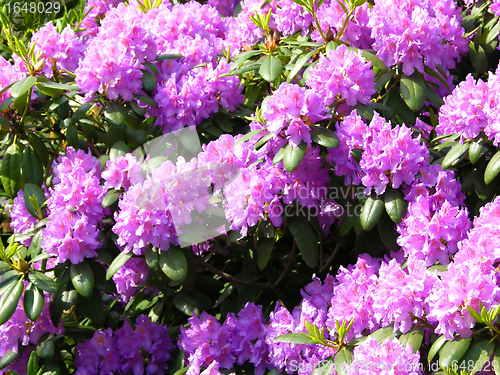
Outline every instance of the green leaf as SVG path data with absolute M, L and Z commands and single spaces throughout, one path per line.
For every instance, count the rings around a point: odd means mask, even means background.
M 397 252 L 400 248 L 397 242 L 398 234 L 396 230 L 396 226 L 394 222 L 386 215 L 382 215 L 378 222 L 377 227 L 380 238 L 383 244 L 392 252 Z M 339 230 L 340 233 L 340 227 Z
M 258 150 L 266 144 L 270 139 L 274 137 L 276 133 L 268 133 L 259 139 L 257 143 L 255 145 L 255 150 Z
M 246 134 L 235 142 L 234 147 L 235 147 L 240 144 L 249 140 L 258 134 L 265 130 L 266 129 L 258 129 Z
M 33 76 L 28 77 L 18 81 L 11 87 L 10 92 L 12 97 L 14 98 L 18 98 L 28 93 L 35 84 L 37 82 L 37 78 Z
M 36 353 L 37 352 L 32 352 L 30 355 L 28 362 L 27 369 L 27 375 L 37 375 L 37 374 L 39 370 L 38 361 L 38 357 Z
M 484 367 L 491 356 L 496 345 L 488 339 L 486 339 L 475 344 L 470 347 L 465 354 L 461 362 L 463 362 L 467 368 L 473 367 L 472 371 L 469 372 L 469 375 L 473 375 Z M 469 366 L 470 363 L 474 363 L 474 366 Z
M 318 239 L 316 234 L 305 217 L 288 217 L 288 224 L 290 232 L 294 238 L 305 263 L 311 268 L 315 268 L 319 259 L 319 254 Z
M 39 82 L 41 83 L 37 83 L 37 87 L 47 88 L 65 91 L 71 90 L 72 91 L 80 91 L 80 88 L 74 85 L 63 84 L 54 82 Z
M 151 91 L 155 90 L 157 86 L 157 82 L 156 77 L 152 73 L 148 71 L 142 70 L 143 75 L 141 79 L 143 89 L 150 91 Z
M 26 317 L 32 321 L 35 321 L 40 315 L 42 311 L 44 304 L 44 297 L 43 292 L 39 289 L 31 282 L 26 289 L 24 293 L 23 302 L 23 306 Z
M 442 162 L 442 169 L 444 170 L 449 168 L 457 164 L 463 155 L 468 151 L 470 143 L 466 143 L 464 144 L 456 144 L 447 154 L 444 158 Z
M 305 55 L 301 56 L 293 66 L 289 73 L 288 72 L 287 82 L 290 83 L 295 76 L 312 57 L 316 51 L 317 50 L 313 50 L 311 51 Z
M 59 288 L 57 284 L 53 279 L 38 271 L 34 271 L 29 274 L 29 280 L 38 288 L 46 291 L 50 293 L 55 293 L 57 292 Z
M 27 183 L 24 188 L 24 198 L 25 204 L 27 209 L 33 217 L 40 219 L 39 214 L 33 205 L 30 199 L 33 195 L 38 203 L 38 207 L 41 207 L 46 200 L 43 190 L 39 186 L 32 183 Z M 45 209 L 42 209 L 42 214 L 44 214 Z
M 121 191 L 118 191 L 114 189 L 110 189 L 107 193 L 103 198 L 102 203 L 102 207 L 105 208 L 109 207 L 115 203 L 119 198 L 121 194 Z
M 412 75 L 408 76 L 407 77 L 404 73 L 401 78 L 400 84 L 401 96 L 410 109 L 415 112 L 420 110 L 423 106 L 426 100 L 427 92 L 424 80 L 419 72 L 415 71 Z
M 110 159 L 110 160 L 114 160 L 115 158 L 119 156 L 123 156 L 129 152 L 129 149 L 126 143 L 122 141 L 118 141 L 112 146 L 109 153 Z
M 348 367 L 352 362 L 352 351 L 349 347 L 345 347 L 341 349 L 340 350 L 335 359 L 335 368 L 338 375 L 343 375 L 347 374 L 348 368 Z
M 474 140 L 470 142 L 469 153 L 469 159 L 473 165 L 474 164 L 475 164 L 479 157 L 482 150 L 483 150 L 484 140 L 484 136 L 477 136 Z
M 104 110 L 104 117 L 111 123 L 118 126 L 124 123 L 126 118 L 126 111 L 122 103 L 116 102 L 109 102 L 106 106 Z
M 159 257 L 158 250 L 154 248 L 151 246 L 147 246 L 145 250 L 145 258 L 146 262 L 150 268 L 154 268 L 158 265 Z
M 22 280 L 18 280 L 10 285 L 4 292 L 0 300 L 0 325 L 2 325 L 8 321 L 12 316 L 15 312 L 24 289 L 24 285 Z
M 283 66 L 281 60 L 274 56 L 266 56 L 262 62 L 260 67 L 259 72 L 263 79 L 269 82 L 274 82 L 281 74 Z
M 470 306 L 466 306 L 467 309 L 471 316 L 479 323 L 484 323 L 482 317 L 481 319 L 481 315 L 474 309 Z
M 386 190 L 384 197 L 386 210 L 391 219 L 397 224 L 405 217 L 407 210 L 408 203 L 404 198 L 404 194 L 400 190 L 396 190 L 389 186 Z
M 148 96 L 143 95 L 133 94 L 134 98 L 138 100 L 155 108 L 159 107 L 158 106 L 158 105 L 153 99 Z
M 475 70 L 479 73 L 485 73 L 488 69 L 488 61 L 487 56 L 482 46 L 478 44 L 478 48 L 476 49 L 473 42 L 469 42 L 469 57 L 472 64 Z
M 426 84 L 426 98 L 435 105 L 439 108 L 440 107 L 444 104 L 444 102 L 440 95 L 429 85 Z
M 444 345 L 440 352 L 439 357 L 439 364 L 441 368 L 445 369 L 451 366 L 455 361 L 459 361 L 467 351 L 471 343 L 472 338 L 468 337 L 469 338 L 460 338 L 449 341 Z
M 183 290 L 175 294 L 173 298 L 173 303 L 175 307 L 188 316 L 192 316 L 193 312 L 198 316 L 205 310 L 208 308 L 206 298 L 202 293 L 195 291 L 191 291 Z
M 51 338 L 50 334 L 46 334 L 47 337 L 39 342 L 36 348 L 36 354 L 41 358 L 51 358 L 54 356 L 55 348 L 54 342 L 52 336 Z
M 4 369 L 8 366 L 15 360 L 20 357 L 21 353 L 18 349 L 18 353 L 14 353 L 14 348 L 11 348 L 4 354 L 0 360 L 0 370 Z
M 334 131 L 325 128 L 320 126 L 312 126 L 310 132 L 312 141 L 322 146 L 333 149 L 337 148 L 339 144 L 339 140 L 337 136 Z
M 80 294 L 85 297 L 90 297 L 92 293 L 94 286 L 94 276 L 91 268 L 89 264 L 85 261 L 80 263 L 71 265 L 70 270 L 71 280 L 73 285 L 78 292 Z
M 487 185 L 491 183 L 493 181 L 500 171 L 500 152 L 497 152 L 491 159 L 488 163 L 484 175 L 484 181 Z
M 177 54 L 161 54 L 163 55 L 159 55 L 156 57 L 156 61 L 168 60 L 171 59 L 178 59 L 183 57 L 183 55 Z
M 231 71 L 233 71 L 240 67 L 243 63 L 251 57 L 258 55 L 260 55 L 264 52 L 260 50 L 252 50 L 250 51 L 246 51 L 239 54 L 234 62 L 231 66 L 230 72 Z
M 289 143 L 286 147 L 283 156 L 283 163 L 287 171 L 291 173 L 295 170 L 302 160 L 306 152 L 307 144 L 303 141 L 296 147 L 292 147 Z
M 399 337 L 399 341 L 400 341 L 402 345 L 406 347 L 407 343 L 410 343 L 414 353 L 415 353 L 419 350 L 423 340 L 424 335 L 424 331 L 423 327 L 419 326 L 414 326 L 409 332 Z
M 496 362 L 496 366 L 493 366 L 493 367 L 495 374 L 496 375 L 500 375 L 500 345 L 497 343 L 495 346 L 495 353 L 493 359 L 492 364 L 495 364 Z
M 43 166 L 34 149 L 32 146 L 29 146 L 24 149 L 22 160 L 22 172 L 24 179 L 26 183 L 32 183 L 41 186 L 43 182 L 43 178 L 44 174 Z
M 370 231 L 377 223 L 382 215 L 385 207 L 384 205 L 384 201 L 378 197 L 374 198 L 368 197 L 362 209 L 360 217 L 361 227 L 366 231 Z
M 178 248 L 174 247 L 170 247 L 167 251 L 161 251 L 159 255 L 159 265 L 164 274 L 172 280 L 182 284 L 187 275 L 188 270 L 188 266 L 187 261 L 182 251 Z
M 396 334 L 395 332 L 394 334 L 394 327 L 395 326 L 391 325 L 386 327 L 381 328 L 370 335 L 369 336 L 374 339 L 378 340 L 379 344 L 380 344 L 389 339 L 395 338 Z
M 316 342 L 310 338 L 307 337 L 300 333 L 291 333 L 289 334 L 285 334 L 277 336 L 274 340 L 280 342 L 288 343 L 293 344 L 316 344 Z
M 107 280 L 111 279 L 114 274 L 133 256 L 133 253 L 129 252 L 121 252 L 113 261 L 110 265 L 107 271 L 106 276 L 106 280 Z
M 149 62 L 143 62 L 143 65 L 149 69 L 153 74 L 158 75 L 159 73 L 158 69 L 153 63 Z
M 21 164 L 22 156 L 20 148 L 17 144 L 11 144 L 7 149 L 3 157 L 1 162 L 1 166 L 0 175 L 4 190 L 9 197 L 14 198 L 17 193 L 21 187 Z
M 264 238 L 259 244 L 257 248 L 257 261 L 258 267 L 261 271 L 265 268 L 269 261 L 275 243 L 274 238 Z

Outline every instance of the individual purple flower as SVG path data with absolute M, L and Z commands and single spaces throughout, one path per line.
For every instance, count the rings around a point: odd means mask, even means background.
M 26 75 L 18 71 L 15 66 L 13 66 L 10 62 L 6 60 L 0 55 L 0 91 L 2 90 L 11 84 L 21 79 Z M 7 99 L 10 95 L 10 89 L 8 89 L 0 95 L 0 103 Z
M 381 343 L 376 339 L 370 337 L 353 350 L 353 361 L 348 366 L 347 375 L 354 375 L 392 374 L 397 375 L 418 375 L 422 374 L 421 370 L 419 353 L 414 353 L 409 342 L 405 347 L 397 338 L 388 339 Z
M 349 51 L 346 45 L 342 45 L 328 52 L 326 56 L 321 55 L 316 66 L 310 72 L 310 76 L 307 81 L 307 85 L 319 95 L 328 106 L 340 98 L 344 98 L 349 106 L 353 106 L 358 102 L 365 104 L 369 103 L 371 97 L 375 92 L 374 73 L 371 68 L 372 64 L 363 57 L 360 52 Z
M 106 170 L 102 172 L 102 178 L 107 181 L 104 186 L 107 189 L 112 188 L 119 191 L 122 187 L 126 192 L 130 187 L 131 185 L 135 185 L 143 182 L 142 171 L 141 165 L 133 155 L 128 153 L 128 154 L 122 156 L 118 156 L 113 160 L 108 160 L 106 163 Z
M 138 257 L 136 258 L 132 258 L 115 273 L 112 278 L 115 283 L 118 294 L 120 294 L 120 300 L 124 303 L 128 303 L 131 298 L 139 291 L 144 281 L 146 281 L 149 273 L 149 267 L 144 259 Z M 146 289 L 145 293 L 147 293 Z
M 371 36 L 375 41 L 372 48 L 377 51 L 377 55 L 389 66 L 399 63 L 403 63 L 403 72 L 407 75 L 411 75 L 416 68 L 419 72 L 424 72 L 424 64 L 433 69 L 438 65 L 448 68 L 454 68 L 456 59 L 460 59 L 461 55 L 467 52 L 468 41 L 463 38 L 464 30 L 460 23 L 462 18 L 454 0 L 420 0 L 416 1 L 400 0 L 378 0 L 370 11 L 368 26 L 372 29 Z
M 313 22 L 313 16 L 301 6 L 291 0 L 278 0 L 276 6 L 276 12 L 273 14 L 277 30 L 281 32 L 285 36 L 290 36 L 300 31 L 303 36 L 309 34 L 309 29 Z

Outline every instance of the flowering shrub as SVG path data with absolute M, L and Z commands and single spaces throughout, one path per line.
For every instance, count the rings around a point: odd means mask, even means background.
M 265 375 L 444 374 L 461 375 L 500 370 L 500 297 L 499 98 L 500 68 L 498 2 L 441 0 L 338 0 L 211 0 L 207 1 L 91 0 L 65 3 L 65 9 L 52 15 L 30 12 L 29 3 L 3 4 L 0 16 L 0 220 L 0 373 L 26 375 L 75 374 Z

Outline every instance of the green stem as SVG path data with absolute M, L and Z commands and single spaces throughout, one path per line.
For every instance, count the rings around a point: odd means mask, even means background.
M 349 21 L 355 9 L 356 8 L 352 8 L 347 15 L 346 19 L 341 29 L 335 38 L 335 41 L 339 41 L 343 35 L 347 27 Z

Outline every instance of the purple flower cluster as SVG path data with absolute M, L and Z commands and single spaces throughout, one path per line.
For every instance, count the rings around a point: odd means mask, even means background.
M 317 93 L 310 89 L 306 89 L 295 84 L 282 83 L 279 87 L 267 101 L 267 105 L 262 114 L 267 123 L 267 130 L 271 133 L 275 133 L 274 139 L 277 139 L 283 130 L 288 142 L 292 147 L 296 147 L 303 141 L 310 145 L 312 142 L 310 134 L 310 129 L 315 123 L 328 117 L 326 116 L 327 108 L 317 104 L 321 102 L 321 97 Z
M 360 52 L 357 53 L 348 49 L 346 45 L 340 45 L 337 49 L 333 49 L 327 53 L 327 57 L 322 55 L 319 59 L 317 64 L 310 72 L 310 76 L 307 81 L 307 85 L 318 94 L 322 97 L 326 105 L 330 105 L 340 98 L 344 98 L 349 106 L 353 106 L 358 102 L 364 104 L 368 104 L 372 96 L 375 92 L 374 73 L 371 67 L 371 62 L 362 57 Z
M 33 34 L 31 45 L 32 46 L 36 43 L 34 51 L 35 55 L 45 60 L 42 71 L 46 77 L 51 78 L 53 75 L 61 70 L 67 70 L 73 72 L 78 66 L 79 60 L 84 57 L 84 42 L 78 38 L 73 29 L 67 26 L 60 34 L 50 21 L 46 26 L 42 27 Z M 22 59 L 18 56 L 14 54 L 13 58 L 16 66 L 19 72 L 28 72 L 27 68 Z
M 168 334 L 167 326 L 151 322 L 147 316 L 140 316 L 136 322 L 135 329 L 132 328 L 127 319 L 122 327 L 113 332 L 110 327 L 104 331 L 95 331 L 93 338 L 77 344 L 76 349 L 76 357 L 74 362 L 79 375 L 90 375 L 114 373 L 119 374 L 132 374 L 136 375 L 164 373 L 168 368 L 167 362 L 171 359 L 170 353 L 174 347 Z
M 262 314 L 262 307 L 248 302 L 244 309 L 236 315 L 229 313 L 225 321 L 222 325 L 213 317 L 204 312 L 199 317 L 195 316 L 189 318 L 189 328 L 182 327 L 178 345 L 186 354 L 187 361 L 189 365 L 188 375 L 207 374 L 220 374 L 219 368 L 231 369 L 236 364 L 241 365 L 247 361 L 255 366 L 255 374 L 260 375 L 264 374 L 265 370 L 271 368 L 267 359 L 268 349 L 265 339 L 265 334 L 267 330 Z M 208 368 L 203 373 L 201 368 Z
M 51 322 L 49 310 L 50 294 L 44 291 L 44 306 L 41 314 L 39 318 L 33 322 L 27 318 L 23 308 L 23 296 L 20 300 L 12 317 L 4 324 L 0 326 L 0 356 L 2 356 L 10 350 L 18 354 L 18 344 L 25 347 L 31 344 L 35 345 L 46 332 L 53 336 L 57 334 L 62 334 L 64 330 L 62 327 L 56 328 Z M 25 286 L 28 284 L 25 281 Z
M 500 129 L 499 125 L 500 113 L 499 107 L 500 97 L 498 91 L 500 84 L 500 70 L 498 69 L 494 74 L 490 72 L 488 82 L 479 79 L 477 83 L 471 75 L 467 76 L 466 80 L 460 83 L 449 96 L 445 98 L 445 104 L 440 108 L 439 119 L 439 123 L 436 127 L 436 134 L 441 135 L 452 133 L 461 133 L 461 139 L 473 139 L 483 131 L 490 140 L 497 146 L 500 142 Z
M 223 16 L 228 17 L 233 16 L 236 7 L 240 2 L 242 0 L 208 0 L 207 4 L 213 7 Z
M 301 6 L 291 0 L 278 0 L 276 7 L 276 12 L 273 12 L 274 20 L 276 25 L 276 29 L 281 32 L 285 36 L 290 36 L 300 31 L 302 35 L 307 35 L 313 22 L 313 16 Z
M 24 234 L 28 232 L 35 227 L 39 220 L 36 218 L 27 210 L 24 198 L 24 192 L 20 190 L 14 200 L 10 213 L 11 219 L 10 226 L 13 230 L 15 234 Z M 29 246 L 31 242 L 31 239 L 21 240 L 21 243 L 26 246 Z
M 398 339 L 389 339 L 381 343 L 377 339 L 369 338 L 358 346 L 353 351 L 353 361 L 349 366 L 347 373 L 349 375 L 362 375 L 383 374 L 406 375 L 404 374 L 415 375 L 421 375 L 419 359 L 420 361 L 420 356 L 418 352 L 414 354 L 410 342 L 404 347 Z
M 123 156 L 118 156 L 113 160 L 106 161 L 106 169 L 102 173 L 102 177 L 106 182 L 103 188 L 108 189 L 112 188 L 119 191 L 122 187 L 125 192 L 129 189 L 131 185 L 135 185 L 143 182 L 142 171 L 141 165 L 134 156 L 130 154 L 127 154 Z
M 0 55 L 0 90 L 2 90 L 9 85 L 21 79 L 26 75 L 18 71 L 15 66 L 13 66 L 10 62 L 6 60 Z M 0 103 L 7 99 L 10 95 L 10 88 L 4 92 L 5 93 L 0 94 Z
M 49 220 L 43 231 L 42 247 L 48 254 L 57 256 L 57 262 L 62 263 L 69 259 L 71 263 L 76 264 L 82 262 L 84 258 L 97 256 L 95 250 L 103 245 L 98 241 L 99 233 L 99 227 L 104 215 L 104 210 L 102 206 L 102 200 L 107 191 L 100 184 L 100 177 L 101 171 L 99 161 L 89 153 L 88 154 L 81 150 L 76 151 L 71 148 L 67 148 L 65 156 L 60 156 L 53 167 L 54 179 L 53 177 L 54 187 L 50 190 L 50 197 L 47 201 L 48 215 Z
M 413 138 L 411 129 L 404 125 L 393 127 L 376 113 L 367 127 L 359 115 L 354 110 L 338 127 L 337 132 L 340 142 L 339 148 L 331 150 L 326 159 L 334 165 L 336 174 L 345 175 L 347 186 L 352 180 L 354 184 L 361 182 L 366 186 L 365 194 L 369 194 L 373 186 L 376 194 L 382 194 L 390 183 L 393 188 L 398 188 L 404 184 L 411 185 L 422 168 L 428 165 L 428 151 L 425 145 L 420 145 L 420 136 Z M 359 164 L 356 160 L 352 152 L 359 148 L 363 151 Z
M 437 65 L 452 69 L 455 65 L 455 59 L 459 59 L 461 54 L 467 53 L 468 41 L 463 38 L 464 30 L 460 23 L 462 18 L 454 0 L 420 0 L 416 1 L 402 0 L 377 0 L 374 7 L 370 10 L 368 26 L 372 29 L 371 36 L 375 41 L 372 48 L 376 50 L 379 57 L 388 65 L 403 64 L 403 72 L 408 75 L 412 74 L 416 68 L 419 72 L 424 72 L 424 61 L 426 66 L 433 68 Z
M 139 291 L 147 279 L 149 272 L 149 267 L 144 258 L 132 258 L 114 274 L 112 278 L 116 286 L 117 292 L 120 296 L 119 298 L 121 302 L 126 303 Z M 146 288 L 144 292 L 146 295 L 150 288 Z

